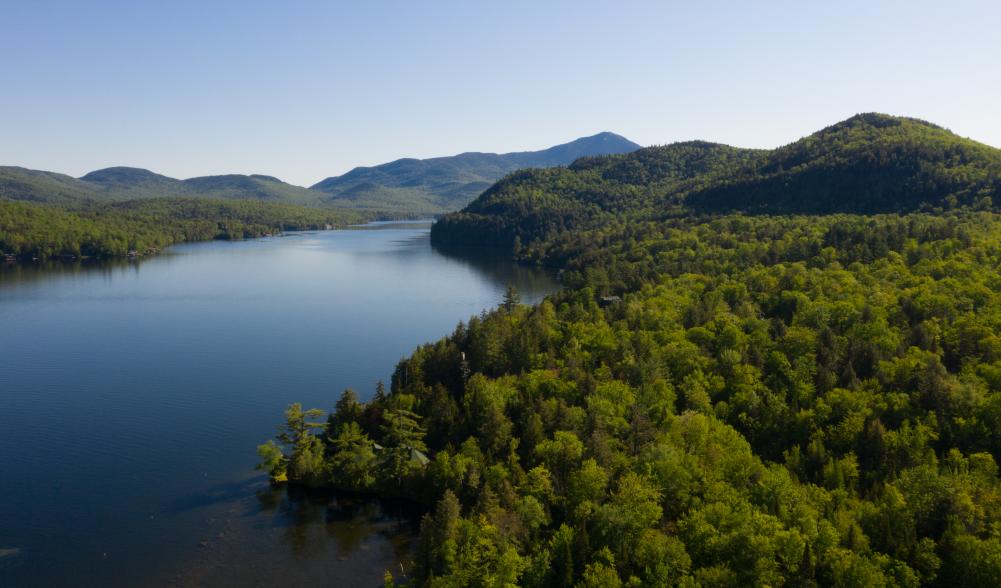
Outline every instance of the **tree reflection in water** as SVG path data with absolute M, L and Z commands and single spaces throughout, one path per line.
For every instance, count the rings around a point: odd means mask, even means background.
M 259 521 L 256 526 L 282 527 L 282 542 L 288 546 L 291 554 L 297 558 L 310 558 L 334 548 L 340 559 L 345 559 L 351 554 L 369 549 L 375 538 L 390 544 L 397 560 L 406 566 L 412 557 L 412 549 L 419 525 L 417 509 L 412 505 L 399 501 L 390 501 L 358 496 L 343 496 L 324 491 L 282 486 L 269 487 L 256 493 L 259 513 L 272 515 L 266 520 Z

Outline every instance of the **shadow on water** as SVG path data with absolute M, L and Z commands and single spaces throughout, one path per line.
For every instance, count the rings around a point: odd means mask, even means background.
M 171 502 L 165 507 L 164 512 L 168 514 L 176 514 L 225 503 L 232 503 L 252 494 L 255 489 L 267 484 L 267 476 L 261 475 L 239 482 L 220 484 L 201 492 L 181 497 Z
M 437 245 L 431 245 L 432 249 L 438 254 L 454 262 L 463 264 L 488 280 L 516 286 L 523 298 L 523 302 L 532 303 L 537 302 L 547 295 L 559 289 L 559 284 L 556 270 L 538 266 L 520 265 L 512 262 L 512 253 L 509 248 L 497 247 L 456 247 Z
M 255 442 L 289 401 L 329 399 L 329 391 L 385 378 L 399 357 L 424 341 L 435 340 L 463 320 L 501 302 L 506 284 L 515 284 L 528 304 L 559 288 L 551 271 L 511 264 L 509 251 L 471 249 L 448 251 L 431 247 L 426 227 L 398 223 L 365 233 L 359 230 L 293 234 L 259 241 L 185 244 L 145 259 L 0 265 L 0 343 L 7 364 L 0 372 L 0 391 L 9 390 L 0 413 L 0 444 L 22 447 L 0 478 L 0 586 L 67 585 L 83 577 L 90 586 L 263 586 L 300 584 L 378 585 L 385 570 L 400 570 L 411 562 L 419 523 L 412 506 L 370 499 L 273 487 L 247 464 Z M 52 491 L 40 492 L 16 481 L 37 476 L 39 463 L 54 463 Z M 32 417 L 41 402 L 49 408 L 41 426 Z M 229 413 L 226 428 L 205 415 Z M 71 502 L 57 489 L 74 487 Z
M 132 270 L 138 272 L 140 265 L 148 259 L 138 259 L 93 259 L 66 261 L 56 260 L 34 262 L 0 263 L 0 284 L 9 281 L 13 283 L 23 283 L 44 279 L 48 280 L 55 276 L 65 277 L 79 275 L 87 273 L 110 277 L 114 274 Z
M 419 527 L 419 509 L 411 503 L 272 484 L 256 476 L 239 484 L 224 484 L 177 501 L 171 507 L 177 512 L 184 512 L 231 501 L 228 509 L 231 514 L 206 533 L 199 556 L 186 564 L 181 572 L 165 583 L 176 586 L 275 586 L 311 583 L 322 577 L 328 585 L 378 586 L 384 571 L 391 570 L 402 579 L 411 571 Z M 204 510 L 204 516 L 214 512 L 217 508 Z
M 366 549 L 373 535 L 377 534 L 392 544 L 398 558 L 409 557 L 411 545 L 419 530 L 420 509 L 407 502 L 360 496 L 347 496 L 332 492 L 285 486 L 269 488 L 256 492 L 259 512 L 274 515 L 267 521 L 258 521 L 258 527 L 283 527 L 283 541 L 297 557 L 311 557 L 327 551 L 327 544 L 332 543 L 341 557 Z
M 284 530 L 284 541 L 296 555 L 307 556 L 325 549 L 323 540 L 317 541 L 315 536 L 321 528 L 325 538 L 335 541 L 338 552 L 349 553 L 361 548 L 372 533 L 377 533 L 391 540 L 402 539 L 401 544 L 407 543 L 418 533 L 421 510 L 415 505 L 404 501 L 383 499 L 282 485 L 271 485 L 263 474 L 240 482 L 215 485 L 205 491 L 178 498 L 164 509 L 165 514 L 178 514 L 224 504 L 241 504 L 240 517 L 252 520 L 254 528 L 280 528 Z M 249 496 L 255 497 L 250 501 L 244 500 Z

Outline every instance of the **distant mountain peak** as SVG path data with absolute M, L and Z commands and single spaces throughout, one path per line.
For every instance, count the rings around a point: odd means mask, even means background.
M 260 174 L 252 174 L 248 177 L 255 179 L 279 183 L 286 183 L 276 177 L 268 175 Z
M 164 181 L 175 182 L 176 180 L 151 171 L 147 169 L 134 167 L 122 166 L 114 166 L 93 171 L 79 178 L 84 181 L 101 184 L 143 181 Z
M 577 141 L 594 140 L 616 140 L 631 143 L 638 146 L 640 145 L 633 143 L 621 135 L 608 131 L 603 131 L 592 135 L 579 138 Z
M 871 127 L 879 129 L 899 126 L 905 123 L 912 123 L 939 130 L 945 130 L 942 126 L 920 119 L 908 117 L 898 116 L 875 112 L 866 112 L 857 114 L 820 131 L 817 134 L 849 128 L 867 127 Z
M 617 153 L 621 153 L 630 152 L 641 148 L 641 145 L 635 143 L 618 134 L 607 131 L 603 131 L 593 135 L 581 137 L 570 142 L 552 147 L 546 151 L 573 146 L 586 146 L 584 145 L 596 146 L 603 145 L 606 149 L 611 148 Z M 607 154 L 615 154 L 613 153 L 597 153 L 592 155 Z
M 581 157 L 629 153 L 641 147 L 618 134 L 605 131 L 542 150 L 504 153 L 493 153 L 472 151 L 450 156 L 425 159 L 404 158 L 369 167 L 357 167 L 342 175 L 328 178 L 311 187 L 330 194 L 330 201 L 350 199 L 355 202 L 378 201 L 381 205 L 402 209 L 419 209 L 436 212 L 458 209 L 471 201 L 485 189 L 509 173 L 526 168 L 568 165 Z
M 542 150 L 507 153 L 468 152 L 457 155 L 427 159 L 403 158 L 371 167 L 358 167 L 340 176 L 328 178 L 309 189 L 289 184 L 274 176 L 229 174 L 176 179 L 139 167 L 117 166 L 95 170 L 79 178 L 8 168 L 0 171 L 0 197 L 49 201 L 95 200 L 108 201 L 171 197 L 238 199 L 263 199 L 315 205 L 345 206 L 353 209 L 396 214 L 435 214 L 459 209 L 507 174 L 524 168 L 565 166 L 582 157 L 629 153 L 640 146 L 617 134 L 604 131 Z

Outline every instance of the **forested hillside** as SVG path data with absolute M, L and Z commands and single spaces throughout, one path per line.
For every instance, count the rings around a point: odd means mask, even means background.
M 94 197 L 94 186 L 70 176 L 56 173 L 9 166 L 0 166 L 0 200 L 11 200 L 65 204 L 79 203 Z
M 124 167 L 107 168 L 89 173 L 78 179 L 60 174 L 14 167 L 0 167 L 0 199 L 39 202 L 73 206 L 85 206 L 91 204 L 166 197 L 178 198 L 231 199 L 263 200 L 291 204 L 318 205 L 324 200 L 325 194 L 288 184 L 274 177 L 262 175 L 229 175 L 207 176 L 180 180 L 161 175 L 144 169 Z
M 1001 150 L 957 136 L 928 122 L 877 114 L 861 114 L 776 150 L 747 150 L 696 141 L 644 149 L 630 154 L 578 160 L 568 169 L 523 171 L 505 178 L 458 214 L 446 216 L 435 228 L 432 238 L 439 244 L 473 244 L 488 241 L 505 245 L 550 241 L 562 232 L 597 229 L 627 220 L 742 212 L 748 214 L 824 214 L 838 212 L 879 213 L 952 208 L 971 205 L 990 208 L 1001 187 Z
M 414 563 L 394 580 L 429 586 L 1001 586 L 1001 293 L 1001 216 L 993 211 L 997 152 L 917 121 L 865 114 L 780 151 L 751 151 L 694 142 L 576 163 L 572 169 L 517 173 L 498 184 L 461 214 L 446 218 L 437 237 L 473 242 L 475 234 L 514 244 L 518 256 L 562 265 L 564 290 L 534 307 L 522 306 L 513 290 L 498 309 L 461 323 L 450 336 L 417 349 L 366 404 L 349 390 L 325 412 L 292 405 L 278 440 L 261 446 L 262 466 L 278 481 L 414 499 L 426 508 Z M 891 210 L 893 214 L 848 214 L 836 193 L 809 200 L 810 189 L 864 186 L 868 194 L 843 197 L 864 211 Z M 825 178 L 836 169 L 863 179 Z M 747 192 L 726 191 L 740 180 Z M 883 183 L 874 169 L 890 170 Z

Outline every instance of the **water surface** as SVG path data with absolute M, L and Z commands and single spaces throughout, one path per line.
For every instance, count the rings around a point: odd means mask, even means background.
M 153 259 L 97 266 L 0 267 L 0 586 L 49 586 L 276 585 L 322 581 L 326 585 L 378 585 L 383 572 L 407 559 L 414 531 L 412 518 L 401 505 L 327 497 L 292 496 L 273 490 L 254 469 L 254 446 L 273 434 L 286 404 L 295 401 L 329 410 L 346 386 L 369 398 L 378 379 L 388 380 L 395 363 L 418 344 L 448 334 L 458 322 L 500 302 L 507 284 L 517 285 L 525 301 L 534 301 L 557 288 L 553 277 L 539 270 L 519 267 L 495 255 L 446 256 L 429 247 L 427 224 L 374 224 L 363 229 L 294 234 L 258 240 L 180 245 Z

